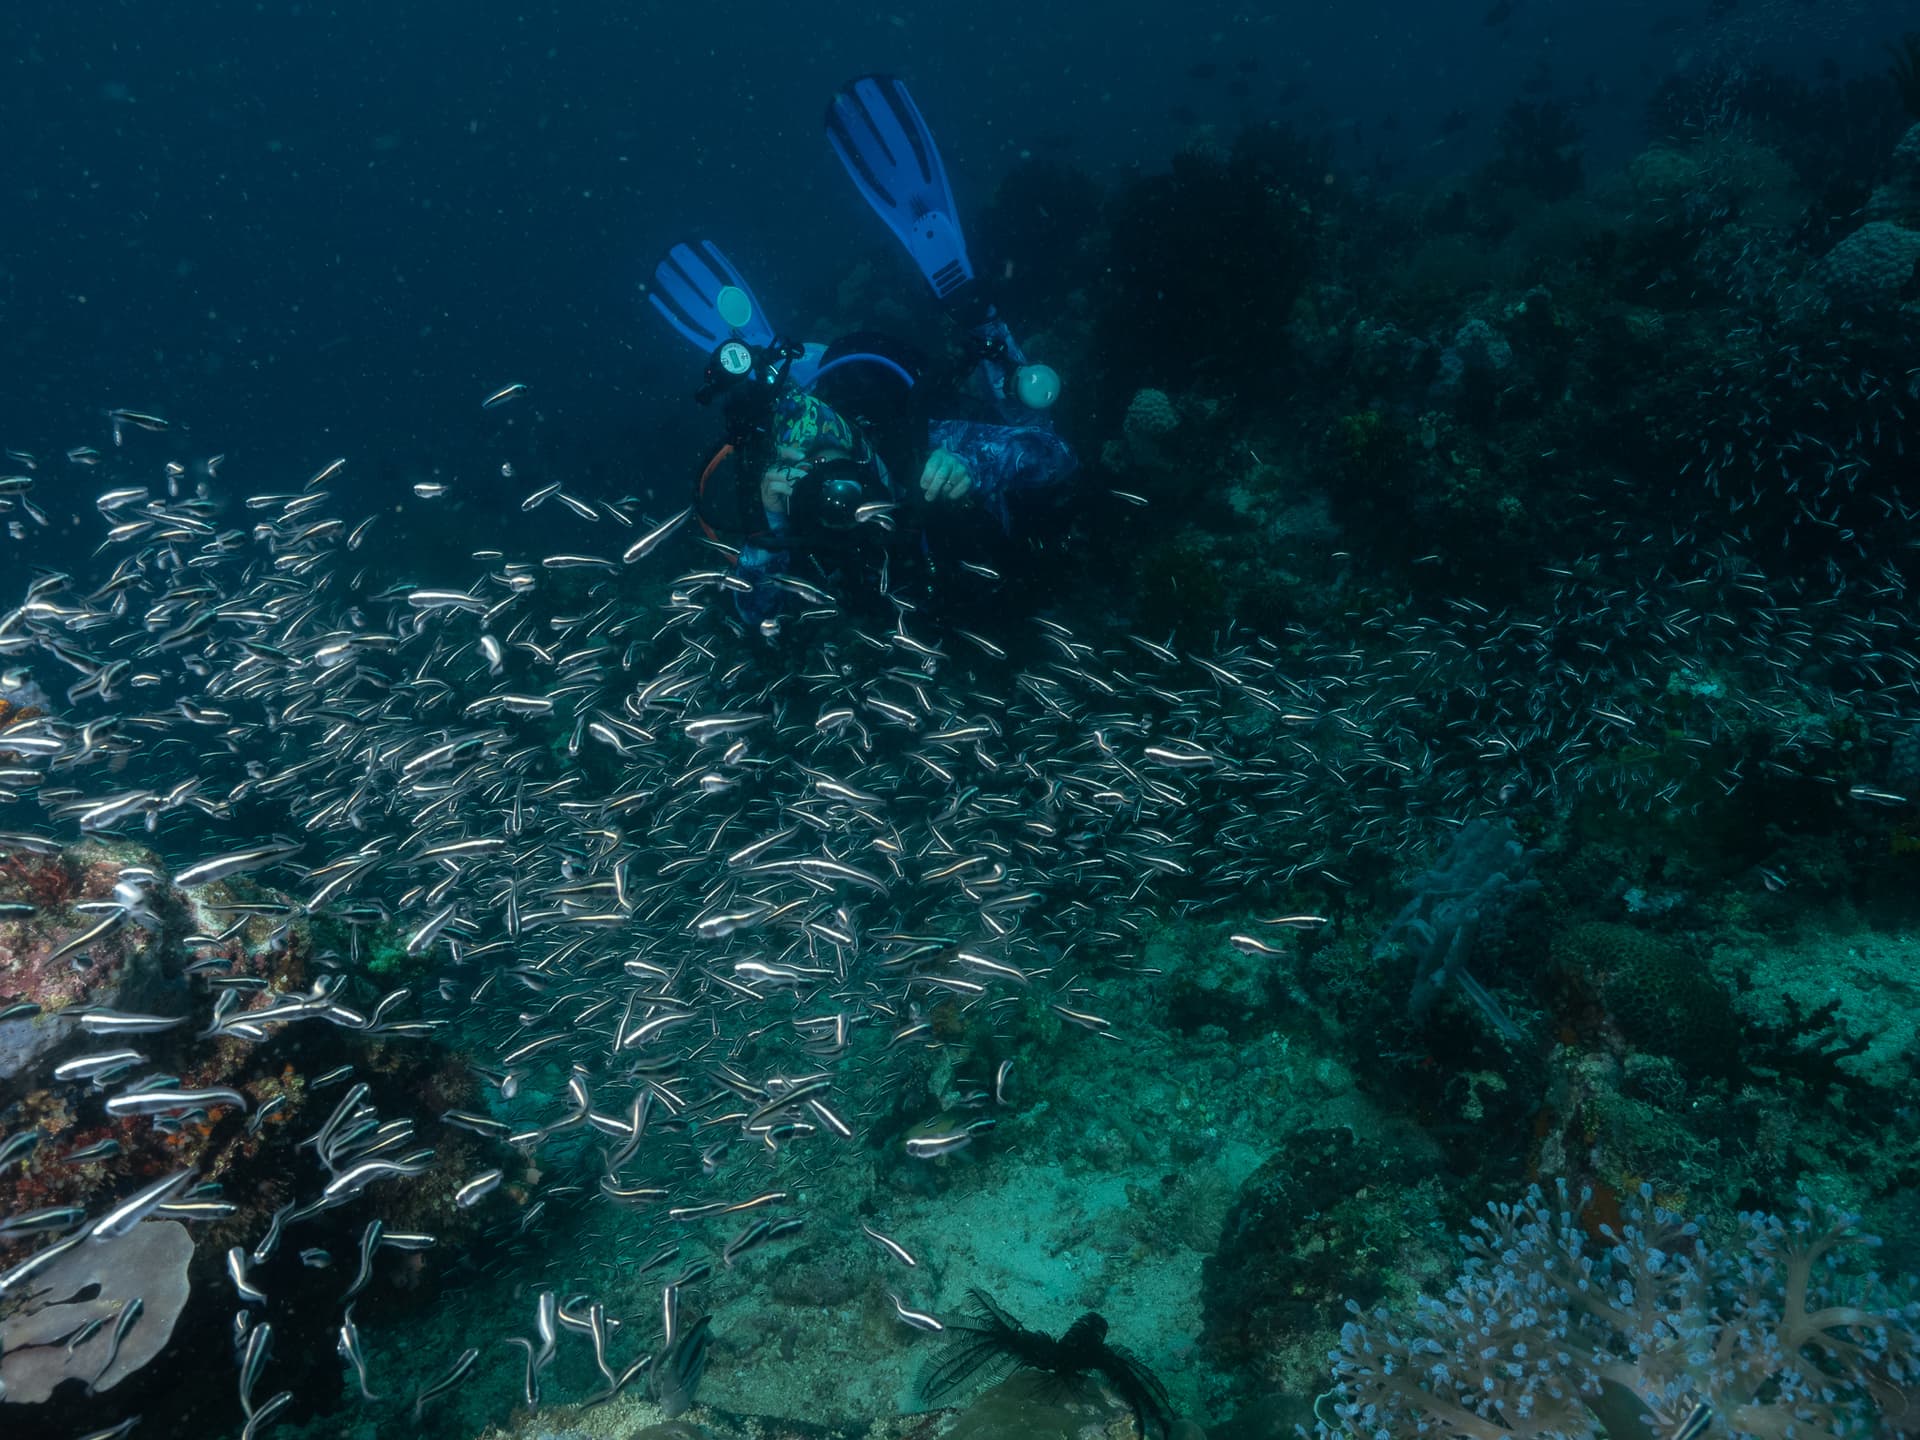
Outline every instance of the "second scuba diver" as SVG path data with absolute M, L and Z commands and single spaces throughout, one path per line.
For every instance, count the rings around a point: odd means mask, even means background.
M 946 603 L 959 576 L 994 577 L 991 560 L 1064 490 L 1077 460 L 1046 420 L 1060 383 L 1051 368 L 1028 363 L 1005 325 L 990 312 L 972 329 L 962 384 L 940 383 L 918 353 L 897 341 L 862 333 L 827 347 L 779 340 L 738 271 L 714 245 L 676 246 L 656 270 L 652 303 L 677 331 L 710 355 L 702 401 L 724 396 L 726 441 L 699 472 L 694 509 L 710 537 L 737 545 L 737 612 L 770 639 L 780 633 L 781 615 L 819 593 L 800 569 L 822 578 L 851 569 L 865 570 L 879 593 L 904 600 L 891 567 L 897 559 L 916 572 L 913 589 Z M 937 147 L 902 83 L 889 77 L 864 77 L 838 94 L 828 113 L 829 140 L 869 203 L 896 232 L 938 296 L 944 300 L 973 277 Z
M 1020 519 L 1032 525 L 1031 504 L 1056 498 L 1077 463 L 1070 449 L 1047 427 L 928 416 L 916 402 L 919 384 L 905 385 L 871 359 L 837 385 L 829 373 L 808 389 L 788 381 L 766 396 L 750 391 L 738 397 L 728 420 L 734 437 L 718 477 L 711 466 L 704 475 L 698 513 L 716 534 L 742 537 L 736 573 L 752 587 L 736 594 L 739 613 L 751 625 L 769 621 L 793 603 L 797 591 L 780 583 L 802 556 L 822 571 L 887 563 L 904 549 L 929 589 L 948 571 L 983 575 Z M 904 546 L 875 544 L 904 516 Z M 873 577 L 884 591 L 889 577 Z

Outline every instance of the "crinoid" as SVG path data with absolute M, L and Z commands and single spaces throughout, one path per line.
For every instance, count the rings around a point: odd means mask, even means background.
M 1888 73 L 1895 85 L 1907 114 L 1920 120 L 1920 32 L 1909 31 L 1898 42 L 1889 42 L 1887 47 L 1894 60 Z
M 931 1404 L 974 1384 L 999 1379 L 1019 1369 L 1063 1379 L 1098 1374 L 1130 1406 L 1142 1437 L 1167 1436 L 1174 1416 L 1166 1389 L 1145 1363 L 1126 1349 L 1106 1343 L 1107 1321 L 1095 1312 L 1080 1316 L 1059 1339 L 1024 1327 L 981 1290 L 969 1291 L 976 1310 L 970 1319 L 950 1325 L 948 1342 L 934 1357 L 920 1379 L 922 1396 Z

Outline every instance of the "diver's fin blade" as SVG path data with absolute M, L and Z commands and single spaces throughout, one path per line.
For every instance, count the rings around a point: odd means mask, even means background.
M 826 129 L 830 144 L 869 206 L 888 224 L 938 296 L 943 299 L 972 279 L 974 273 L 942 158 L 929 128 L 903 82 L 892 75 L 862 76 L 836 94 L 826 113 Z
M 707 240 L 699 248 L 677 243 L 655 268 L 650 303 L 674 329 L 704 354 L 709 354 L 725 340 L 737 337 L 756 347 L 772 344 L 774 330 L 744 278 L 717 246 Z

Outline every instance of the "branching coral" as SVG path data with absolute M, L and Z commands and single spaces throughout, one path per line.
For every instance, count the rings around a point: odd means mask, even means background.
M 1907 1424 L 1920 1382 L 1920 1303 L 1892 1297 L 1875 1275 L 1852 1270 L 1859 1250 L 1872 1244 L 1851 1216 L 1828 1213 L 1804 1199 L 1790 1222 L 1760 1212 L 1741 1216 L 1742 1246 L 1717 1253 L 1703 1242 L 1695 1226 L 1654 1205 L 1648 1188 L 1620 1228 L 1599 1227 L 1607 1247 L 1596 1250 L 1562 1183 L 1554 1205 L 1535 1186 L 1518 1206 L 1493 1205 L 1466 1241 L 1467 1261 L 1442 1301 L 1423 1297 L 1409 1323 L 1399 1324 L 1384 1309 L 1348 1322 L 1334 1354 L 1337 1428 L 1373 1440 L 1415 1434 L 1493 1439 L 1608 1436 L 1615 1440 L 1705 1430 L 1754 1437 L 1844 1437 Z

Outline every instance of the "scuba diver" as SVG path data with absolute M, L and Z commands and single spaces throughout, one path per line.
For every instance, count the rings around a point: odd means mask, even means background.
M 1052 368 L 1031 363 L 990 305 L 976 315 L 963 359 L 940 368 L 903 341 L 865 331 L 824 346 L 781 338 L 738 270 L 713 243 L 676 245 L 656 268 L 650 302 L 669 324 L 708 358 L 700 402 L 721 401 L 725 439 L 698 472 L 692 509 L 710 539 L 737 546 L 735 602 L 741 619 L 771 640 L 780 634 L 782 613 L 797 603 L 821 601 L 822 591 L 795 572 L 864 571 L 877 594 L 898 597 L 897 563 L 937 603 L 952 604 L 963 580 L 998 580 L 990 564 L 1060 496 L 1078 461 L 1047 420 L 1061 384 Z M 838 93 L 827 113 L 828 140 L 864 197 L 895 233 L 939 299 L 948 303 L 974 276 L 939 149 L 902 81 L 868 75 Z

